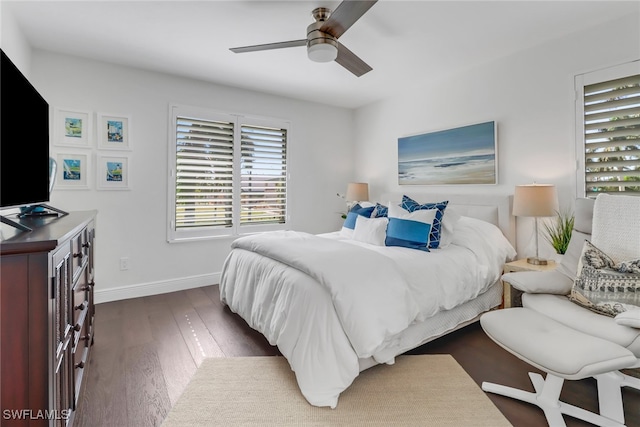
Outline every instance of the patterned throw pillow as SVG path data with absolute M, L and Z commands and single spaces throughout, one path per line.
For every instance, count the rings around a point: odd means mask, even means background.
M 577 276 L 571 291 L 570 300 L 597 313 L 613 316 L 626 311 L 640 308 L 640 259 L 616 263 L 606 254 L 589 242 L 585 240 L 577 271 Z
M 372 217 L 377 218 L 383 217 L 387 217 L 388 215 L 388 207 L 379 203 L 376 203 L 374 210 L 372 214 Z
M 448 204 L 448 201 L 444 201 L 436 203 L 430 203 L 420 204 L 406 195 L 403 195 L 401 206 L 409 212 L 413 212 L 417 210 L 432 209 L 437 209 L 436 216 L 429 237 L 429 248 L 434 249 L 438 248 L 440 244 L 442 223 L 444 212 Z

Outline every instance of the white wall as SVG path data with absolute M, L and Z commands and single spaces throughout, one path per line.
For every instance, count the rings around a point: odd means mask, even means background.
M 90 191 L 55 190 L 50 204 L 66 210 L 97 209 L 97 301 L 104 301 L 215 283 L 232 239 L 173 244 L 166 243 L 168 106 L 172 102 L 221 110 L 287 119 L 292 122 L 290 162 L 292 228 L 317 233 L 339 228 L 341 221 L 337 212 L 344 209 L 344 203 L 334 193 L 344 191 L 347 181 L 369 181 L 372 200 L 384 192 L 398 192 L 405 188 L 397 185 L 397 137 L 492 120 L 498 121 L 499 157 L 499 184 L 495 186 L 439 186 L 436 191 L 512 193 L 514 185 L 536 181 L 557 184 L 562 205 L 570 204 L 575 196 L 575 167 L 573 77 L 581 73 L 633 60 L 640 56 L 640 33 L 637 15 L 564 38 L 438 81 L 417 82 L 415 90 L 357 110 L 356 112 L 128 68 L 39 51 L 33 53 L 9 19 L 2 15 L 2 48 L 17 56 L 35 85 L 54 108 L 64 107 L 97 112 L 128 114 L 132 116 L 132 191 L 96 191 L 93 170 Z M 518 250 L 523 257 L 533 251 L 530 220 L 518 225 Z M 130 271 L 119 271 L 119 257 L 130 257 Z M 93 147 L 89 152 L 97 154 L 94 125 Z M 53 154 L 62 148 L 52 145 Z M 432 187 L 421 186 L 420 192 Z
M 50 205 L 68 211 L 98 209 L 97 229 L 96 302 L 112 300 L 217 283 L 224 259 L 228 253 L 231 238 L 171 244 L 166 241 L 168 130 L 169 104 L 174 103 L 210 108 L 215 110 L 286 119 L 291 122 L 289 153 L 291 227 L 295 229 L 316 233 L 337 230 L 342 223 L 337 212 L 344 208 L 344 202 L 336 196 L 352 178 L 352 111 L 231 88 L 218 85 L 35 50 L 32 59 L 32 80 L 53 109 L 62 108 L 91 111 L 94 119 L 92 148 L 77 151 L 91 153 L 94 167 L 96 153 L 111 154 L 97 149 L 95 125 L 97 112 L 131 115 L 131 140 L 133 148 L 130 164 L 132 191 L 96 191 L 95 168 L 90 171 L 90 190 L 70 190 L 54 189 Z M 130 270 L 120 271 L 120 257 L 130 258 Z M 52 153 L 67 152 L 68 148 L 56 146 L 52 129 Z
M 31 65 L 31 47 L 20 30 L 14 16 L 4 8 L 2 2 L 0 2 L 0 45 L 5 53 L 28 79 L 30 75 Z
M 486 192 L 512 194 L 515 185 L 536 182 L 557 184 L 561 207 L 571 207 L 576 196 L 576 181 L 575 174 L 576 156 L 574 128 L 574 75 L 619 64 L 640 58 L 640 32 L 638 24 L 640 17 L 636 15 L 538 46 L 450 77 L 446 80 L 426 82 L 414 90 L 360 109 L 356 111 L 355 149 L 357 180 L 369 181 L 371 198 L 386 192 L 416 191 Z M 465 185 L 455 186 L 398 186 L 397 181 L 397 137 L 486 121 L 498 121 L 499 184 L 494 186 Z M 531 219 L 523 218 L 518 225 L 518 251 L 520 256 L 530 256 L 534 250 Z M 540 255 L 551 255 L 552 248 L 540 239 Z

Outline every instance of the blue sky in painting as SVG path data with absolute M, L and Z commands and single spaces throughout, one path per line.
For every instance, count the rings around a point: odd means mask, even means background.
M 446 158 L 459 155 L 493 154 L 495 149 L 494 132 L 494 121 L 452 129 L 401 138 L 398 139 L 398 162 L 403 162 L 428 159 Z

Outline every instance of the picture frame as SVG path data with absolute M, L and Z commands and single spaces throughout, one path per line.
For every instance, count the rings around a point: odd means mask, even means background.
M 132 148 L 130 136 L 131 132 L 131 117 L 127 115 L 98 113 L 98 149 L 108 150 L 131 151 Z
M 498 183 L 497 125 L 495 121 L 490 121 L 448 129 L 398 138 L 398 185 L 456 185 L 460 184 L 487 185 L 494 185 Z
M 92 122 L 92 118 L 93 114 L 89 111 L 85 111 L 62 108 L 56 108 L 54 111 L 54 145 L 84 148 L 88 148 L 91 142 Z
M 115 155 L 113 156 L 99 155 L 96 168 L 97 174 L 97 190 L 131 190 L 130 164 L 130 157 L 126 155 Z
M 56 180 L 54 186 L 55 189 L 66 190 L 85 190 L 90 188 L 88 176 L 90 169 L 90 165 L 91 157 L 89 153 L 58 153 L 56 156 L 57 167 L 56 174 Z

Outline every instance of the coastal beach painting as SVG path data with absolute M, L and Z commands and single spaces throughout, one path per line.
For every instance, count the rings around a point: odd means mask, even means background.
M 57 160 L 56 180 L 55 189 L 63 189 L 76 190 L 89 188 L 88 176 L 90 156 L 87 152 L 83 153 L 57 153 Z
M 496 122 L 492 121 L 445 130 L 398 138 L 398 181 L 400 185 L 437 185 L 460 184 L 497 184 L 497 153 Z
M 98 163 L 97 190 L 131 190 L 130 167 L 130 158 L 126 155 L 110 156 L 98 155 Z

